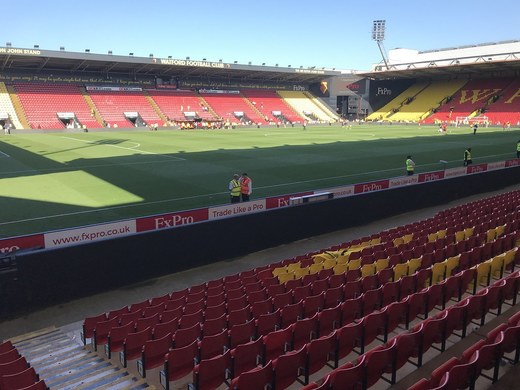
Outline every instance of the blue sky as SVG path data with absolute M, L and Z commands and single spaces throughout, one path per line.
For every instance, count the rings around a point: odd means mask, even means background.
M 0 0 L 9 16 L 2 19 L 2 37 L 14 47 L 33 47 L 36 43 L 43 49 L 58 50 L 61 45 L 68 51 L 83 51 L 88 48 L 93 53 L 105 53 L 110 49 L 115 54 L 126 55 L 130 52 L 146 58 L 151 52 L 157 57 L 185 58 L 232 62 L 274 65 L 311 66 L 345 69 L 367 70 L 381 59 L 376 43 L 371 40 L 372 20 L 385 18 L 387 27 L 384 45 L 387 50 L 398 47 L 425 50 L 506 40 L 520 39 L 520 31 L 518 27 L 519 3 L 512 0 L 495 0 L 491 2 L 482 0 L 439 0 L 435 1 L 411 0 L 298 0 L 229 1 L 223 0 L 147 0 L 90 0 L 86 1 L 66 0 Z

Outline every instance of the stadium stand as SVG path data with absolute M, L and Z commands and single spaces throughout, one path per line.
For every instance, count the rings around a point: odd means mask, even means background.
M 516 125 L 520 123 L 520 111 L 518 102 L 514 100 L 519 98 L 520 84 L 520 79 L 515 79 L 509 86 L 499 93 L 497 101 L 489 105 L 483 114 L 488 117 L 490 123 L 497 124 L 504 124 L 508 123 Z
M 400 107 L 398 112 L 389 115 L 387 120 L 394 121 L 418 122 L 425 118 L 447 98 L 451 96 L 465 84 L 466 80 L 443 80 L 441 81 L 434 81 L 416 95 L 415 95 L 411 101 L 406 103 Z
M 168 352 L 160 378 L 163 386 L 168 389 L 170 381 L 193 376 L 192 388 L 202 388 L 205 382 L 218 386 L 230 379 L 236 385 L 271 363 L 274 377 L 269 379 L 274 389 L 287 387 L 297 380 L 303 385 L 317 378 L 327 366 L 334 369 L 323 377 L 323 383 L 330 383 L 328 389 L 344 388 L 347 379 L 366 384 L 363 388 L 374 386 L 382 377 L 395 384 L 400 369 L 411 359 L 418 368 L 432 355 L 428 351 L 434 346 L 442 352 L 451 344 L 468 336 L 473 322 L 481 326 L 501 313 L 504 305 L 514 305 L 520 288 L 520 272 L 513 269 L 520 263 L 520 211 L 517 207 L 520 197 L 520 190 L 445 210 L 430 218 L 318 251 L 212 281 L 164 296 L 153 298 L 110 313 L 84 319 L 84 342 L 89 336 L 95 339 L 97 328 L 113 320 L 115 325 L 107 333 L 115 332 L 129 313 L 136 312 L 135 332 L 146 314 L 164 315 L 169 304 L 182 308 L 176 319 L 180 328 L 152 341 L 149 328 L 143 330 L 147 336 L 131 347 L 132 351 L 143 351 L 139 365 L 142 377 L 147 375 L 145 369 L 157 366 L 164 351 Z M 204 335 L 207 320 L 223 312 L 228 317 L 220 332 Z M 298 302 L 298 315 L 283 323 L 281 312 Z M 249 329 L 237 344 L 230 340 L 236 329 L 246 324 Z M 460 357 L 455 363 L 462 365 L 477 359 L 472 355 L 485 346 L 480 344 L 472 349 L 469 360 Z M 195 314 L 198 320 L 183 324 L 183 320 Z M 249 354 L 239 352 L 245 346 L 257 352 Z M 208 305 L 209 300 L 222 306 L 217 310 Z M 322 384 L 314 383 L 306 388 L 318 388 Z M 220 294 L 224 301 L 212 301 Z M 494 335 L 485 345 L 495 343 Z M 359 356 L 351 363 L 352 352 Z M 241 310 L 241 320 L 233 314 Z M 337 292 L 327 298 L 327 291 Z M 448 370 L 443 365 L 442 378 Z M 346 265 L 347 271 L 337 265 Z M 228 347 L 234 351 L 224 353 Z
M 40 379 L 34 368 L 30 366 L 25 357 L 20 354 L 15 346 L 10 341 L 6 341 L 0 344 L 0 389 L 4 390 L 17 389 L 48 390 L 48 389 L 44 381 Z
M 214 116 L 210 112 L 203 109 L 204 105 L 202 100 L 194 91 L 184 90 L 174 90 L 170 91 L 156 90 L 149 90 L 148 93 L 153 99 L 166 117 L 174 121 L 184 121 L 188 119 L 184 113 L 187 112 L 195 112 L 197 116 L 205 120 L 215 120 Z
M 303 92 L 297 91 L 285 91 L 279 90 L 278 93 L 298 114 L 306 118 L 310 121 L 321 121 L 325 122 L 334 121 L 336 118 L 334 114 L 328 110 L 325 111 L 322 104 L 318 105 L 316 98 L 309 98 L 309 95 Z
M 485 109 L 493 100 L 497 96 L 507 87 L 513 82 L 513 78 L 494 78 L 492 79 L 478 79 L 470 81 L 454 95 L 438 108 L 434 114 L 424 120 L 425 123 L 434 123 L 438 121 L 442 122 L 447 121 L 453 124 L 459 118 L 475 117 L 480 114 L 479 110 Z
M 288 121 L 294 123 L 299 122 L 303 122 L 304 118 L 296 113 L 275 91 L 265 90 L 241 90 L 242 93 L 270 122 Z M 276 116 L 272 113 L 280 112 L 280 115 Z
M 223 94 L 217 93 L 205 93 L 201 95 L 209 105 L 224 121 L 228 121 L 232 123 L 248 122 L 265 124 L 265 119 L 259 111 L 240 93 L 227 93 Z
M 90 128 L 97 128 L 101 127 L 99 123 L 94 118 L 78 86 L 70 84 L 50 84 L 18 83 L 13 86 L 23 106 L 24 111 L 31 128 L 36 129 L 59 129 L 65 127 L 65 123 L 59 119 L 57 113 L 73 113 L 81 125 L 84 125 Z
M 127 112 L 137 113 L 146 124 L 153 124 L 162 122 L 160 118 L 141 91 L 139 92 L 126 91 L 122 92 L 114 91 L 108 91 L 90 90 L 88 93 L 102 117 L 110 126 L 123 127 L 134 127 L 134 123 L 125 117 L 124 113 Z
M 412 99 L 423 90 L 428 87 L 429 83 L 422 81 L 413 84 L 407 89 L 378 110 L 370 114 L 366 120 L 373 121 L 387 120 L 388 116 L 400 109 L 404 104 Z

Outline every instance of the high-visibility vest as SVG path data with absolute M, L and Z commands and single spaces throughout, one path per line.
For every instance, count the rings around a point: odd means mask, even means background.
M 234 178 L 230 183 L 231 188 L 230 193 L 231 196 L 240 196 L 241 190 L 240 183 L 238 180 L 234 180 Z
M 243 177 L 241 181 L 241 193 L 244 194 L 249 194 L 249 188 L 251 180 L 249 177 Z
M 406 162 L 406 170 L 409 171 L 414 171 L 414 164 L 413 160 L 409 159 L 407 159 Z
M 517 151 L 519 151 L 520 153 L 520 142 L 518 142 L 517 145 Z
M 465 159 L 468 160 L 472 160 L 471 153 L 469 150 L 465 150 Z

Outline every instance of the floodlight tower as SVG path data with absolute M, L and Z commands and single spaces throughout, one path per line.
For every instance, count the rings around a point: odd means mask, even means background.
M 388 62 L 386 58 L 383 43 L 385 36 L 385 28 L 386 20 L 374 20 L 373 23 L 372 35 L 372 39 L 377 42 L 378 46 L 387 70 L 389 69 L 388 66 Z

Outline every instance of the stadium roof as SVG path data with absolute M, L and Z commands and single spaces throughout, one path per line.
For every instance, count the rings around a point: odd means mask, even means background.
M 337 76 L 345 73 L 336 69 L 293 67 L 289 66 L 285 67 L 247 64 L 227 63 L 220 60 L 216 62 L 200 60 L 166 58 L 144 57 L 135 57 L 130 52 L 128 56 L 107 54 L 68 52 L 63 49 L 59 51 L 21 48 L 8 47 L 0 47 L 0 72 L 15 71 L 36 73 L 43 72 L 65 72 L 102 75 L 124 74 L 134 76 L 153 76 L 167 78 L 174 77 L 206 78 L 227 78 L 231 80 L 245 80 L 272 81 L 302 83 L 312 83 L 321 81 L 326 77 Z
M 377 79 L 402 78 L 438 78 L 461 77 L 472 77 L 476 75 L 480 77 L 518 75 L 520 74 L 520 41 L 506 41 L 504 42 L 488 43 L 435 50 L 421 51 L 406 49 L 394 49 L 389 52 L 388 70 L 384 64 L 376 64 L 371 72 L 361 72 L 357 75 Z

